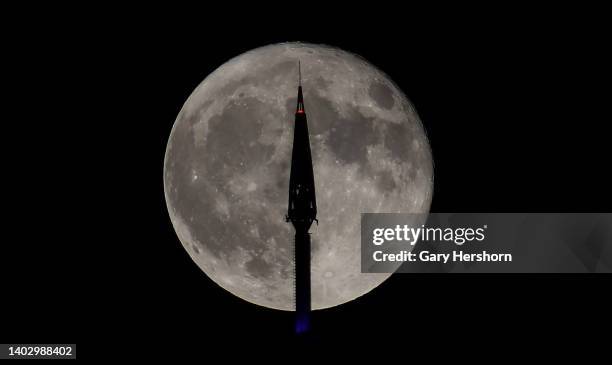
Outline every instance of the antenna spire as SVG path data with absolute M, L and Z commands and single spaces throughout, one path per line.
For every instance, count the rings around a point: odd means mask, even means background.
M 311 281 L 311 242 L 309 230 L 313 222 L 317 222 L 317 211 L 314 176 L 307 121 L 304 104 L 301 81 L 301 63 L 298 59 L 298 80 L 297 107 L 295 117 L 293 146 L 291 158 L 291 167 L 289 181 L 289 191 L 288 208 L 286 220 L 292 223 L 295 231 L 295 248 L 294 252 L 295 272 L 294 278 L 295 290 L 295 307 L 296 315 L 295 330 L 298 335 L 309 331 L 310 323 L 310 313 L 312 308 Z
M 299 82 L 298 89 L 297 106 L 296 113 L 299 114 L 303 114 L 305 113 L 304 106 L 302 90 L 301 79 L 301 63 L 299 59 L 298 61 L 298 77 L 299 75 L 298 82 Z

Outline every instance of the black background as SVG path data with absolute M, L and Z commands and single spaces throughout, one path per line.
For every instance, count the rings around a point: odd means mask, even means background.
M 292 315 L 249 304 L 221 289 L 194 264 L 177 239 L 166 212 L 162 179 L 163 157 L 172 124 L 187 97 L 208 74 L 229 59 L 252 48 L 281 41 L 300 41 L 332 45 L 359 54 L 388 74 L 413 102 L 426 128 L 435 159 L 433 212 L 604 212 L 610 209 L 612 182 L 608 174 L 610 156 L 606 44 L 605 27 L 597 12 L 568 9 L 477 9 L 462 9 L 470 18 L 452 8 L 423 15 L 400 8 L 355 15 L 344 8 L 332 13 L 328 9 L 295 7 L 276 17 L 262 18 L 243 7 L 241 18 L 211 9 L 167 13 L 163 11 L 109 12 L 98 18 L 80 17 L 74 22 L 52 22 L 47 29 L 26 38 L 36 41 L 35 54 L 44 54 L 48 62 L 28 62 L 44 68 L 56 100 L 28 106 L 27 120 L 39 120 L 43 106 L 56 111 L 33 138 L 43 151 L 20 155 L 27 163 L 15 162 L 22 172 L 36 166 L 35 173 L 45 176 L 43 182 L 24 177 L 19 182 L 34 192 L 28 207 L 19 208 L 14 228 L 20 239 L 7 239 L 4 253 L 1 342 L 77 342 L 80 357 L 112 356 L 109 346 L 126 355 L 174 355 L 178 345 L 182 355 L 200 356 L 222 344 L 300 342 L 292 334 Z M 487 350 L 509 355 L 528 349 L 547 355 L 570 352 L 584 355 L 577 343 L 588 344 L 587 354 L 597 353 L 610 333 L 609 275 L 423 275 L 397 274 L 366 295 L 344 305 L 314 313 L 312 339 L 315 344 L 362 343 L 383 349 L 385 341 L 395 340 L 415 349 L 445 349 L 459 344 L 463 356 Z M 216 20 L 203 20 L 204 15 L 219 14 Z M 26 49 L 28 42 L 14 42 Z M 123 346 L 132 340 L 136 348 Z

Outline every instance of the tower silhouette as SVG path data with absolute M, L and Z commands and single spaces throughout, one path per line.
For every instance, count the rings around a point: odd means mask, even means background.
M 318 222 L 316 216 L 317 212 L 313 169 L 307 121 L 304 105 L 301 81 L 301 65 L 298 61 L 298 76 L 299 74 L 297 105 L 295 114 L 294 135 L 289 186 L 288 212 L 285 220 L 293 224 L 295 231 L 295 300 L 296 320 L 295 327 L 296 333 L 303 333 L 309 330 L 310 326 L 311 296 L 311 243 L 309 230 L 314 220 Z

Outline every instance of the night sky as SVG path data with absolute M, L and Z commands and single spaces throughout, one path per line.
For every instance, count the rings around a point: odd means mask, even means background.
M 88 113 L 68 113 L 86 125 L 59 126 L 61 137 L 77 142 L 78 148 L 62 143 L 46 150 L 54 152 L 53 162 L 70 155 L 80 161 L 56 171 L 47 166 L 44 176 L 68 170 L 72 181 L 66 196 L 81 198 L 95 196 L 88 209 L 70 211 L 56 201 L 51 215 L 60 220 L 46 234 L 62 244 L 44 244 L 36 257 L 21 244 L 6 245 L 13 260 L 2 268 L 2 278 L 12 277 L 13 294 L 2 296 L 5 317 L 0 325 L 3 343 L 20 342 L 80 343 L 79 357 L 96 356 L 104 340 L 122 344 L 138 340 L 140 348 L 154 347 L 159 354 L 171 355 L 174 350 L 161 344 L 183 345 L 184 354 L 197 356 L 219 343 L 293 341 L 293 314 L 259 307 L 239 299 L 215 284 L 193 263 L 177 239 L 165 208 L 162 177 L 163 159 L 170 129 L 185 100 L 205 77 L 228 59 L 258 46 L 289 40 L 328 44 L 360 55 L 389 75 L 413 103 L 426 130 L 433 153 L 434 177 L 433 212 L 604 212 L 610 210 L 609 141 L 608 83 L 604 76 L 604 29 L 596 14 L 546 9 L 512 12 L 497 10 L 471 20 L 448 12 L 427 20 L 413 13 L 390 9 L 359 18 L 340 11 L 336 17 L 310 7 L 302 26 L 295 23 L 297 12 L 268 22 L 253 16 L 223 21 L 184 19 L 175 14 L 130 12 L 112 21 L 96 20 L 87 25 L 88 34 L 77 38 L 78 29 L 63 23 L 56 33 L 37 36 L 44 54 L 71 54 L 69 63 L 54 58 L 55 79 L 72 72 L 77 81 L 95 85 L 93 93 L 58 82 L 57 87 L 86 97 Z M 599 348 L 595 329 L 609 331 L 609 275 L 429 275 L 397 274 L 358 300 L 313 314 L 314 342 L 372 343 L 373 338 L 391 338 L 423 348 L 444 342 L 468 346 L 476 339 L 490 350 L 514 347 L 541 349 L 542 337 L 568 349 L 577 336 Z M 79 174 L 87 174 L 96 184 L 77 183 Z M 95 146 L 89 158 L 79 151 Z M 91 223 L 72 229 L 77 219 Z M 35 282 L 41 289 L 35 292 L 26 289 Z M 61 112 L 51 119 L 61 125 Z M 67 290 L 58 292 L 57 283 Z

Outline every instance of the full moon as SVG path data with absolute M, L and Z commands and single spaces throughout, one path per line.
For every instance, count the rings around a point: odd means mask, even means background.
M 346 303 L 374 289 L 391 275 L 360 273 L 360 215 L 365 212 L 428 213 L 433 189 L 433 166 L 431 150 L 422 124 L 412 104 L 389 77 L 361 57 L 334 47 L 300 43 L 281 43 L 258 48 L 237 56 L 219 67 L 196 88 L 184 104 L 173 126 L 166 149 L 163 174 L 165 197 L 170 218 L 180 241 L 192 259 L 209 278 L 231 293 L 251 303 L 280 310 L 294 310 L 293 285 L 293 226 L 284 219 L 287 212 L 289 176 L 298 80 L 298 59 L 301 65 L 305 109 L 308 119 L 317 198 L 319 224 L 311 227 L 312 251 L 312 309 L 322 309 Z

